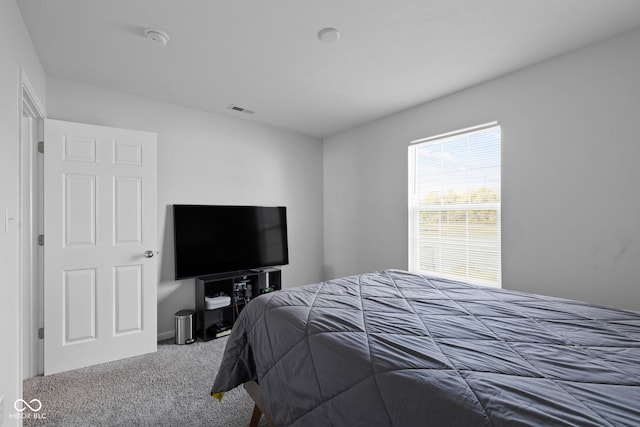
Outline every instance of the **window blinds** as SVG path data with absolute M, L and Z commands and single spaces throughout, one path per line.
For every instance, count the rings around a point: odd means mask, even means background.
M 409 267 L 411 271 L 479 284 L 501 287 L 501 133 L 500 128 L 496 122 L 413 142 L 409 147 Z

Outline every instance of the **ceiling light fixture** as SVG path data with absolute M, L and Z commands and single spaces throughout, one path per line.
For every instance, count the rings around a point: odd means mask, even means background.
M 147 29 L 145 29 L 145 36 L 149 39 L 156 45 L 160 47 L 164 47 L 168 43 L 169 37 L 167 33 L 161 30 L 150 28 Z
M 319 31 L 317 36 L 319 40 L 325 43 L 331 44 L 337 42 L 340 38 L 341 34 L 337 29 L 333 28 L 324 28 Z

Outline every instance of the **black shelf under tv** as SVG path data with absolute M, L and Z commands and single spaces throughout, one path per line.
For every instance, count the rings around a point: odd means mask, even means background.
M 197 337 L 205 341 L 227 335 L 230 331 L 238 316 L 251 299 L 265 293 L 281 289 L 281 270 L 277 268 L 265 268 L 258 270 L 247 270 L 204 276 L 196 278 L 195 306 L 196 310 L 196 327 Z M 232 299 L 230 305 L 210 310 L 206 309 L 206 297 L 211 297 L 224 294 Z

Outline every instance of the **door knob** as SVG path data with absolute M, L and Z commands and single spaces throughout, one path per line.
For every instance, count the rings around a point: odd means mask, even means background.
M 144 256 L 148 258 L 152 258 L 154 256 L 154 252 L 150 250 L 148 250 L 144 252 Z

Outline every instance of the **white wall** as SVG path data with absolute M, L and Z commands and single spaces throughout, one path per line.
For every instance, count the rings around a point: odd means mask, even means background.
M 9 230 L 5 233 L 5 211 L 11 217 L 16 218 L 19 200 L 18 187 L 18 158 L 19 118 L 21 114 L 20 98 L 21 94 L 20 82 L 21 66 L 31 82 L 40 101 L 45 102 L 45 75 L 36 54 L 15 1 L 1 0 L 0 5 L 0 92 L 0 332 L 0 397 L 4 396 L 3 425 L 21 425 L 16 418 L 10 418 L 10 414 L 16 414 L 12 404 L 21 396 L 21 382 L 19 354 L 21 326 L 18 322 L 19 309 L 18 262 L 18 221 L 9 221 Z
M 283 267 L 283 287 L 290 287 L 322 280 L 322 214 L 322 142 L 318 139 L 205 112 L 49 76 L 47 81 L 48 113 L 50 118 L 156 132 L 158 136 L 158 191 L 160 262 L 160 282 L 158 290 L 158 330 L 162 337 L 172 337 L 174 328 L 174 313 L 182 309 L 194 307 L 194 279 L 174 281 L 173 236 L 171 205 L 176 203 L 215 204 L 287 205 L 290 265 Z
M 337 135 L 324 141 L 325 274 L 327 278 L 390 267 L 407 268 L 407 144 L 413 140 L 495 120 L 502 125 L 503 191 L 503 288 L 584 300 L 607 305 L 640 310 L 640 167 L 640 54 L 640 30 L 623 35 Z

